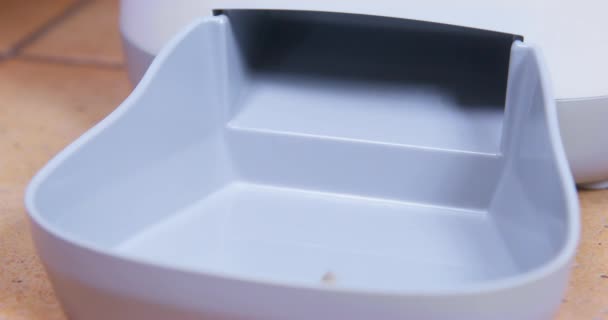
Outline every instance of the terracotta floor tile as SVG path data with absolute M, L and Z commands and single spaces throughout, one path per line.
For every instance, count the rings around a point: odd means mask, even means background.
M 23 205 L 23 193 L 19 190 L 5 189 L 0 191 L 0 264 L 2 272 L 0 272 L 0 319 L 15 320 L 63 320 L 64 316 L 42 266 L 36 254 L 31 239 Z
M 14 46 L 46 24 L 52 19 L 58 17 L 68 8 L 76 2 L 76 0 L 0 0 L 0 56 L 8 54 L 14 47 Z
M 587 319 L 594 320 L 608 320 L 608 190 L 602 191 L 579 191 L 579 196 L 582 209 L 582 235 L 568 293 L 563 303 L 557 318 L 559 320 Z
M 50 157 L 114 109 L 128 93 L 130 88 L 125 72 L 121 69 L 108 69 L 78 66 L 64 66 L 41 62 L 31 62 L 12 60 L 0 64 L 0 130 L 0 154 L 9 156 L 0 157 L 0 165 L 4 170 L 0 170 L 0 187 L 7 184 L 23 186 L 37 169 L 41 167 Z
M 77 12 L 60 23 L 30 44 L 24 50 L 24 54 L 56 58 L 70 59 L 79 62 L 94 62 L 114 64 L 121 64 L 123 60 L 118 22 L 118 0 L 97 0 L 86 4 Z
M 37 170 L 56 153 L 113 110 L 129 94 L 130 88 L 125 71 L 119 70 L 78 66 L 57 65 L 43 62 L 32 62 L 13 59 L 0 63 L 0 294 L 0 319 L 23 320 L 55 320 L 64 319 L 45 274 L 35 254 L 23 205 L 23 191 L 26 184 Z

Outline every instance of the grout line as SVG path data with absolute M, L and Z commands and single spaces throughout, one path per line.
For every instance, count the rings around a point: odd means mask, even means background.
M 61 64 L 69 66 L 82 66 L 97 67 L 111 69 L 123 69 L 125 65 L 121 62 L 113 62 L 103 61 L 92 59 L 87 59 L 67 57 L 50 56 L 27 54 L 22 53 L 14 58 L 21 60 L 35 62 L 50 63 Z
M 37 29 L 29 34 L 25 36 L 20 40 L 1 57 L 0 59 L 5 59 L 12 58 L 19 54 L 25 47 L 41 37 L 53 28 L 58 25 L 62 22 L 67 18 L 73 15 L 86 5 L 93 2 L 91 0 L 79 0 L 59 14 L 47 20 L 47 22 Z

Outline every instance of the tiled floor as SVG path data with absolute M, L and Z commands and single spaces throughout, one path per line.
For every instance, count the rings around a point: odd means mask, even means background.
M 53 28 L 24 48 L 23 54 L 29 57 L 41 57 L 63 61 L 73 61 L 82 63 L 101 64 L 106 64 L 110 66 L 120 66 L 123 61 L 121 49 L 120 36 L 117 26 L 118 6 L 117 1 L 102 1 L 87 2 L 77 5 L 77 9 L 60 21 Z
M 128 94 L 131 88 L 124 70 L 117 21 L 118 2 L 114 0 L 84 1 L 60 0 L 0 0 L 0 320 L 65 320 L 39 261 L 35 255 L 23 206 L 23 191 L 27 182 L 48 159 L 114 109 Z
M 37 34 L 53 21 L 59 18 L 70 8 L 77 2 L 74 0 L 46 0 L 34 1 L 12 0 L 2 0 L 0 3 L 0 55 L 8 55 L 13 53 L 21 47 L 27 39 Z
M 61 320 L 65 319 L 39 261 L 36 257 L 30 237 L 23 202 L 23 189 L 35 172 L 54 154 L 113 110 L 129 94 L 130 88 L 124 69 L 117 24 L 118 4 L 116 0 L 0 0 L 0 320 Z M 562 320 L 577 319 L 608 319 L 608 279 L 601 276 L 608 274 L 608 233 L 608 191 L 580 192 L 583 211 L 583 234 L 570 290 L 556 319 Z

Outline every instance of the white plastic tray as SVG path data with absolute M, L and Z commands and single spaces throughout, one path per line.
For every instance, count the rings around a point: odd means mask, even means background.
M 35 242 L 70 319 L 418 319 L 549 319 L 561 300 L 578 238 L 578 204 L 558 133 L 554 103 L 536 50 L 502 35 L 443 27 L 370 17 L 328 14 L 237 11 L 196 22 L 175 38 L 158 57 L 134 92 L 117 110 L 52 160 L 34 179 L 28 189 L 26 203 L 32 219 Z

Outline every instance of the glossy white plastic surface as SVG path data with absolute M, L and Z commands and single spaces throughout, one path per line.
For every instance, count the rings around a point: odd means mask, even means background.
M 177 36 L 160 54 L 129 98 L 114 112 L 52 160 L 34 179 L 27 190 L 26 204 L 31 217 L 36 246 L 70 319 L 296 319 L 550 319 L 564 292 L 579 233 L 577 199 L 560 140 L 553 97 L 536 51 L 524 44 L 501 36 L 456 31 L 446 43 L 442 30 L 420 30 L 397 20 L 344 16 L 336 24 L 304 14 L 270 19 L 282 26 L 280 34 L 258 33 L 260 15 L 237 12 L 198 21 Z M 472 53 L 506 49 L 504 71 L 490 61 L 468 60 Z M 467 90 L 484 88 L 488 93 L 504 84 L 508 72 L 506 106 L 494 105 L 501 93 L 468 95 Z M 394 38 L 418 40 L 420 56 L 403 55 L 401 51 L 416 52 L 411 46 L 394 43 Z M 383 38 L 368 37 L 378 28 L 390 28 L 395 33 Z M 336 62 L 331 54 L 352 49 L 349 59 Z M 304 30 L 313 36 L 286 46 Z M 410 73 L 392 63 L 402 58 Z M 465 85 L 442 75 L 460 76 Z M 450 72 L 428 72 L 437 67 Z M 270 37 L 260 44 L 259 34 Z M 364 39 L 369 49 L 358 46 Z
M 535 43 L 542 48 L 552 77 L 557 99 L 567 99 L 608 97 L 608 58 L 608 44 L 606 40 L 608 2 L 599 0 L 560 1 L 548 0 L 522 0 L 496 1 L 474 0 L 428 0 L 424 1 L 408 0 L 395 1 L 391 0 L 353 0 L 349 1 L 323 0 L 258 0 L 254 1 L 240 0 L 121 0 L 121 19 L 122 31 L 126 37 L 145 52 L 156 55 L 167 41 L 181 28 L 197 17 L 211 16 L 214 9 L 261 9 L 284 10 L 306 10 L 375 15 L 440 23 L 508 33 L 524 36 L 527 42 Z
M 564 101 L 560 102 L 559 113 L 560 130 L 573 174 L 577 182 L 587 188 L 608 188 L 608 132 L 607 128 L 608 118 L 608 98 L 598 98 L 596 99 Z

